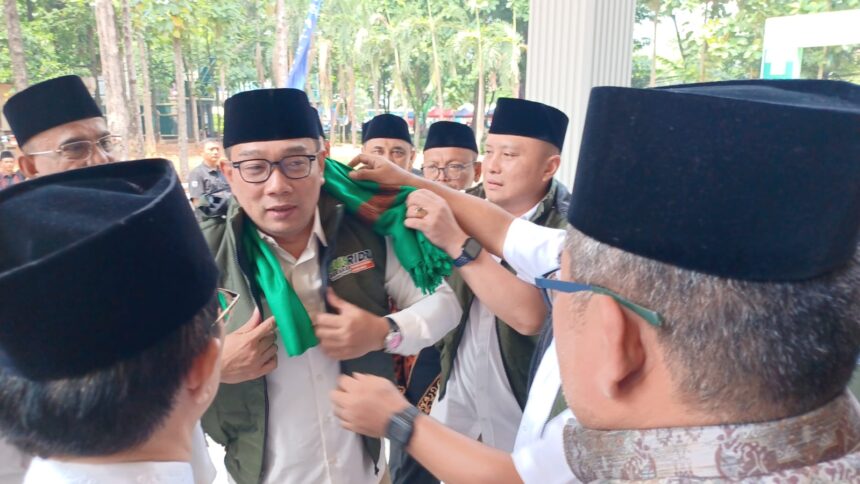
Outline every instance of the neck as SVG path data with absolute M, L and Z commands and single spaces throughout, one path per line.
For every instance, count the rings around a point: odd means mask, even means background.
M 212 162 L 206 159 L 204 159 L 204 164 L 210 168 L 216 168 L 217 166 L 217 160 Z
M 310 223 L 298 234 L 288 237 L 273 237 L 279 246 L 295 258 L 298 259 L 307 246 L 314 226 L 314 219 L 311 219 Z
M 195 421 L 184 423 L 174 410 L 168 418 L 149 439 L 139 446 L 107 456 L 87 457 L 53 457 L 53 459 L 70 463 L 91 464 L 112 464 L 138 462 L 190 462 L 192 454 L 192 437 Z
M 511 200 L 505 203 L 499 203 L 498 205 L 515 217 L 520 217 L 527 213 L 545 197 L 549 189 L 549 185 L 544 189 L 535 193 L 531 196 L 523 197 L 515 200 Z

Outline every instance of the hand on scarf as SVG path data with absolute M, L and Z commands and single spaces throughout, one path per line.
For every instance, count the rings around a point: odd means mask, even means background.
M 239 383 L 259 378 L 269 373 L 277 367 L 277 347 L 275 343 L 275 324 L 273 316 L 263 321 L 259 310 L 256 308 L 250 319 L 241 327 L 235 331 L 225 336 L 222 355 L 221 382 L 229 384 Z
M 446 252 L 452 259 L 460 256 L 462 247 L 468 236 L 459 226 L 447 202 L 441 197 L 428 190 L 421 189 L 410 193 L 407 199 L 407 209 L 404 223 L 406 227 L 421 231 L 429 241 Z
M 330 306 L 335 310 L 336 314 L 323 313 L 316 316 L 313 321 L 315 333 L 324 352 L 333 359 L 342 360 L 354 359 L 364 355 L 371 351 L 379 350 L 384 347 L 384 341 L 389 329 L 388 322 L 382 317 L 377 316 L 346 301 L 337 296 L 330 288 L 327 297 Z
M 391 417 L 409 406 L 409 403 L 391 381 L 377 376 L 356 373 L 352 376 L 341 375 L 338 380 L 338 388 L 330 393 L 334 408 L 334 413 L 341 421 L 342 426 L 348 430 L 372 437 L 384 437 Z
M 375 182 L 382 185 L 405 186 L 415 185 L 410 182 L 413 176 L 410 172 L 397 165 L 384 157 L 362 153 L 351 160 L 348 166 L 357 169 L 349 173 L 350 178 L 354 180 L 367 180 Z

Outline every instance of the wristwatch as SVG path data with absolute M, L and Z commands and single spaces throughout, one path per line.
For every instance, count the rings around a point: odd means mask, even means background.
M 389 331 L 384 340 L 384 347 L 386 352 L 393 353 L 400 345 L 403 338 L 399 327 L 395 321 L 391 317 L 386 317 L 389 327 Z
M 475 239 L 469 236 L 463 244 L 460 256 L 453 260 L 454 267 L 461 267 L 476 259 L 482 250 L 482 245 Z
M 414 422 L 420 411 L 414 406 L 410 405 L 407 408 L 391 417 L 388 424 L 385 437 L 391 441 L 398 443 L 404 448 L 408 445 L 414 430 Z

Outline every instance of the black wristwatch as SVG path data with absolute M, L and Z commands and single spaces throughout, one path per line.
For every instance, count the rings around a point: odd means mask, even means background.
M 397 443 L 405 448 L 408 444 L 412 436 L 414 429 L 414 422 L 420 411 L 414 406 L 411 405 L 402 411 L 392 416 L 388 424 L 385 437 L 392 441 Z
M 476 259 L 482 250 L 482 245 L 475 239 L 469 236 L 463 244 L 460 256 L 453 260 L 454 267 L 461 267 Z

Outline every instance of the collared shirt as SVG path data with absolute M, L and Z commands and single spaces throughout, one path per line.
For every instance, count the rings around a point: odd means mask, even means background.
M 503 253 L 505 260 L 517 273 L 518 277 L 533 285 L 535 279 L 559 268 L 560 256 L 566 234 L 566 230 L 540 226 L 523 219 L 514 219 L 509 228 L 503 246 Z
M 11 175 L 0 174 L 0 189 L 7 188 L 15 184 L 20 183 L 26 180 L 23 174 L 19 170 Z
M 22 453 L 8 442 L 4 439 L 0 438 L 0 484 L 20 484 L 23 480 L 30 461 L 30 457 Z
M 295 357 L 288 357 L 283 346 L 278 344 L 278 367 L 266 376 L 269 410 L 264 477 L 265 482 L 275 484 L 305 483 L 309 484 L 378 483 L 385 472 L 375 473 L 374 465 L 364 451 L 361 439 L 357 434 L 343 429 L 334 415 L 329 393 L 335 389 L 340 372 L 340 361 L 329 358 L 318 345 Z M 423 296 L 389 247 L 386 265 L 385 288 L 398 307 L 407 308 L 390 316 L 400 325 L 403 341 L 398 351 L 411 351 L 432 344 L 454 326 L 459 319 L 461 311 L 450 287 L 443 283 L 432 296 Z M 319 260 L 320 245 L 328 244 L 317 212 L 314 218 L 312 234 L 305 249 L 297 258 L 280 248 L 270 236 L 260 233 L 263 240 L 270 245 L 279 260 L 282 270 L 311 317 L 326 311 L 321 292 L 323 282 Z M 385 458 L 380 456 L 380 470 Z
M 640 482 L 712 482 L 779 483 L 860 482 L 860 413 L 855 399 L 846 393 L 827 404 L 803 415 L 762 423 L 700 427 L 610 431 L 589 430 L 572 421 L 565 427 L 564 438 L 568 462 L 577 478 L 585 482 L 635 481 Z
M 449 379 L 445 398 L 434 402 L 430 415 L 458 432 L 475 439 L 480 437 L 482 442 L 495 448 L 509 452 L 513 450 L 517 432 L 523 413 L 513 393 L 505 370 L 498 339 L 495 315 L 479 300 L 474 299 Z M 533 216 L 540 206 L 540 202 L 519 218 L 526 220 Z
M 217 167 L 210 167 L 203 162 L 191 171 L 188 178 L 189 184 L 189 198 L 198 199 L 206 195 L 216 195 L 229 193 L 230 188 L 221 170 Z
M 26 476 L 24 484 L 186 484 L 194 484 L 191 466 L 186 462 L 136 462 L 109 464 L 87 464 L 64 462 L 47 459 L 35 458 L 31 464 Z
M 525 484 L 557 484 L 577 482 L 566 462 L 563 441 L 563 431 L 565 423 L 574 417 L 572 411 L 568 409 L 547 422 L 561 384 L 559 365 L 554 340 L 542 358 L 529 392 L 529 396 L 517 435 L 512 457 L 517 471 Z M 504 259 L 516 270 L 518 277 L 532 285 L 535 279 L 557 269 L 565 235 L 565 230 L 545 227 L 520 219 L 515 219 L 509 228 L 503 246 Z

